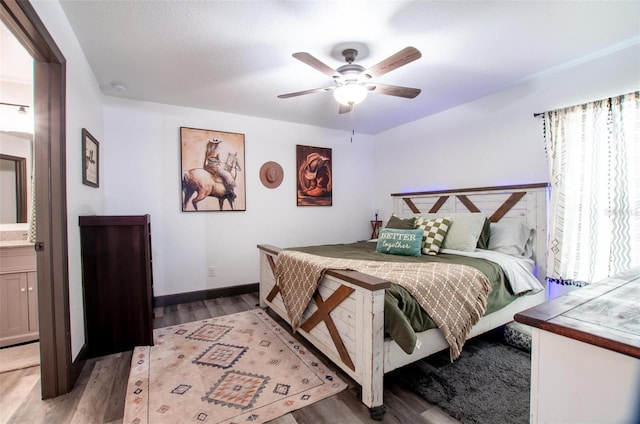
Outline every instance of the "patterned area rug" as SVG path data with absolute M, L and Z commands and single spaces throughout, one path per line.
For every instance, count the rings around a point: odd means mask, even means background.
M 328 368 L 263 311 L 258 309 L 236 314 L 173 326 L 154 330 L 154 346 L 136 347 L 133 353 L 125 403 L 124 423 L 258 423 L 268 421 L 338 393 L 346 388 L 347 384 Z

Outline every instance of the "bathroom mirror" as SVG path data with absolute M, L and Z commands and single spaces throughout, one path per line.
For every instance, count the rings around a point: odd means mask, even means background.
M 26 158 L 8 155 L 4 154 L 0 154 L 0 183 L 1 203 L 0 224 L 17 223 L 27 223 L 27 187 Z

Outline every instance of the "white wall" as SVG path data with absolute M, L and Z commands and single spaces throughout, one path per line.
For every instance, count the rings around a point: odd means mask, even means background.
M 0 109 L 0 131 L 15 132 L 33 134 L 34 127 L 33 110 L 33 88 L 31 83 L 16 82 L 10 81 L 0 81 L 0 93 L 2 93 L 1 102 L 10 103 L 28 106 L 25 113 L 20 113 L 17 107 L 3 105 Z M 25 80 L 32 81 L 32 74 L 24 75 Z
M 99 142 L 102 149 L 106 143 L 103 137 L 102 95 L 97 82 L 75 35 L 61 7 L 58 2 L 32 0 L 31 3 L 66 59 L 66 144 L 67 194 L 69 273 L 69 294 L 72 355 L 75 359 L 85 341 L 80 248 L 80 239 L 78 221 L 78 215 L 102 213 L 104 208 L 104 192 L 102 186 L 96 189 L 82 184 L 82 170 L 81 129 L 86 127 Z
M 532 116 L 537 113 L 636 91 L 640 88 L 640 45 L 635 45 L 568 67 L 547 71 L 500 92 L 385 132 L 376 136 L 376 197 L 383 218 L 388 218 L 392 210 L 391 193 L 545 182 L 549 180 L 544 144 L 542 119 Z M 421 95 L 429 95 L 426 88 Z
M 290 123 L 210 111 L 106 97 L 104 112 L 105 128 L 102 166 L 106 199 L 105 214 L 151 214 L 154 295 L 159 296 L 253 283 L 259 280 L 259 260 L 257 244 L 264 243 L 287 247 L 319 243 L 338 243 L 367 238 L 370 234 L 370 221 L 374 212 L 373 187 L 373 139 L 359 134 L 350 142 L 350 133 Z M 181 212 L 180 126 L 245 134 L 246 211 L 202 212 Z M 296 207 L 296 144 L 331 148 L 333 160 L 333 207 Z M 284 180 L 278 188 L 268 189 L 259 181 L 259 169 L 266 161 L 277 161 L 284 169 Z M 208 266 L 217 266 L 217 277 L 209 278 L 207 272 Z

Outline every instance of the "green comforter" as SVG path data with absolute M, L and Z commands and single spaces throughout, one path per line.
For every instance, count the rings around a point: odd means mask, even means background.
M 425 255 L 415 257 L 392 255 L 376 252 L 376 243 L 370 242 L 358 242 L 358 243 L 301 247 L 289 249 L 327 257 L 364 260 L 395 262 L 436 262 L 460 264 L 467 265 L 475 268 L 487 276 L 492 286 L 489 296 L 485 315 L 500 309 L 515 300 L 518 296 L 512 294 L 507 280 L 500 266 L 488 260 L 451 254 Z M 409 354 L 413 352 L 417 339 L 416 333 L 437 327 L 436 325 L 413 297 L 402 287 L 392 283 L 385 293 L 385 331 L 403 350 Z

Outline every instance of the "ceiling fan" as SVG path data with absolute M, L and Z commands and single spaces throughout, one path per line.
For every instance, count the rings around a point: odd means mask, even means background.
M 307 90 L 279 95 L 279 98 L 289 98 L 319 92 L 326 92 L 333 91 L 334 97 L 340 104 L 339 113 L 346 113 L 351 111 L 353 106 L 363 101 L 369 92 L 407 98 L 414 98 L 420 93 L 420 89 L 370 82 L 371 79 L 378 77 L 418 59 L 423 55 L 414 47 L 407 47 L 367 69 L 360 65 L 353 63 L 359 52 L 353 48 L 346 48 L 342 53 L 347 63 L 334 70 L 310 54 L 305 52 L 293 53 L 293 57 L 323 73 L 333 78 L 335 85 L 326 87 Z

